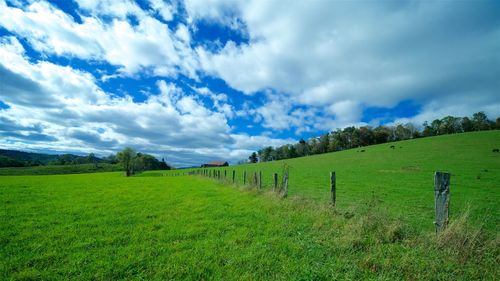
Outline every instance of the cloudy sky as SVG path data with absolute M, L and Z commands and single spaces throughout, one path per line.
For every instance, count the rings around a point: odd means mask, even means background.
M 349 125 L 375 125 L 411 121 L 417 124 L 447 115 L 464 116 L 483 110 L 491 117 L 500 116 L 500 1 L 474 0 L 451 1 L 415 0 L 362 1 L 194 0 L 165 1 L 159 0 L 74 0 L 44 1 L 0 0 L 0 148 L 47 152 L 95 153 L 104 156 L 128 146 L 165 158 L 169 163 L 179 166 L 196 165 L 214 158 L 235 161 L 247 158 L 251 152 L 264 146 L 288 143 Z

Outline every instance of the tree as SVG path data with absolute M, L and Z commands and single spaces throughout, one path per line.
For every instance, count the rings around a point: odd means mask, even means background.
M 391 130 L 387 127 L 383 126 L 379 126 L 373 130 L 374 136 L 374 140 L 375 144 L 380 144 L 388 142 L 389 138 L 391 134 Z
M 329 133 L 325 133 L 327 134 L 322 135 L 319 140 L 318 147 L 318 153 L 324 153 L 328 152 L 329 145 L 330 141 L 330 138 Z
M 463 117 L 461 120 L 461 126 L 463 131 L 465 132 L 469 132 L 474 130 L 474 127 L 472 121 L 467 117 Z
M 93 154 L 95 153 L 90 153 L 87 157 L 87 163 L 93 164 L 95 168 L 96 167 L 97 167 L 98 158 Z
M 485 113 L 483 112 L 478 112 L 473 114 L 473 119 L 472 119 L 474 130 L 478 131 L 483 130 L 488 130 L 489 128 L 489 124 L 488 119 Z
M 125 149 L 117 154 L 117 158 L 118 162 L 122 165 L 125 171 L 127 177 L 128 177 L 134 174 L 135 158 L 136 160 L 137 155 L 136 151 L 130 147 L 126 147 Z
M 300 139 L 299 143 L 297 144 L 296 149 L 297 155 L 298 157 L 305 156 L 309 155 L 309 148 L 307 143 L 304 139 Z
M 258 161 L 258 157 L 256 152 L 253 152 L 249 158 L 250 163 L 257 163 Z

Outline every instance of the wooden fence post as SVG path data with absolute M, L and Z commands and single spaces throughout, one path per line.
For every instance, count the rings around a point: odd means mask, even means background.
M 232 173 L 232 182 L 234 185 L 235 181 L 235 170 L 233 170 Z
M 274 183 L 273 188 L 273 192 L 275 192 L 278 186 L 278 174 L 276 173 L 274 173 L 273 176 Z
M 263 172 L 259 171 L 259 189 L 262 189 L 262 173 Z
M 227 170 L 224 170 L 224 179 L 227 179 Z
M 435 203 L 436 219 L 435 223 L 436 229 L 436 233 L 440 232 L 446 228 L 448 224 L 449 214 L 450 176 L 450 174 L 445 172 L 435 172 Z
M 330 177 L 331 195 L 332 204 L 335 208 L 336 204 L 336 174 L 334 171 L 330 173 Z
M 282 197 L 285 198 L 287 197 L 288 191 L 288 171 L 287 169 L 284 173 L 283 178 L 283 190 Z
M 243 178 L 243 185 L 247 184 L 246 183 L 246 171 L 244 171 Z

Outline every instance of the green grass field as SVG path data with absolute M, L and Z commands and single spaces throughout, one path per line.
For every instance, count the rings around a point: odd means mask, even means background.
M 335 170 L 337 177 L 337 203 L 339 208 L 344 209 L 354 206 L 374 196 L 391 214 L 420 229 L 430 232 L 433 228 L 434 210 L 434 171 L 446 171 L 451 173 L 451 216 L 455 218 L 470 208 L 471 218 L 476 224 L 481 224 L 484 228 L 498 232 L 500 223 L 500 153 L 491 152 L 493 148 L 500 148 L 500 130 L 432 137 L 366 147 L 344 151 L 300 158 L 223 168 L 218 169 L 227 171 L 228 176 L 232 175 L 232 169 L 236 170 L 237 183 L 243 183 L 243 170 L 249 175 L 257 171 L 262 171 L 264 188 L 269 190 L 272 186 L 272 174 L 276 172 L 281 173 L 284 162 L 290 167 L 289 194 L 322 201 L 329 201 L 329 173 Z M 167 172 L 146 172 L 143 176 L 188 172 L 179 170 Z M 391 149 L 390 145 L 395 145 L 395 149 Z
M 100 163 L 96 165 L 94 164 L 82 164 L 60 165 L 46 165 L 42 166 L 22 167 L 16 167 L 0 168 L 0 176 L 5 175 L 42 175 L 65 174 L 73 174 L 88 173 L 107 172 L 118 171 L 122 169 L 120 165 L 114 164 Z
M 0 176 L 0 280 L 117 280 L 121 279 L 166 280 L 467 280 L 499 280 L 500 242 L 498 234 L 498 212 L 500 176 L 500 156 L 491 152 L 491 148 L 500 146 L 500 131 L 447 136 L 401 142 L 394 151 L 385 145 L 364 148 L 365 152 L 347 151 L 285 161 L 290 165 L 290 197 L 282 200 L 270 192 L 268 187 L 261 191 L 228 185 L 209 179 L 193 176 L 163 176 L 185 171 L 148 172 L 127 179 L 121 172 L 72 175 L 26 176 Z M 436 169 L 452 172 L 451 197 L 452 223 L 446 232 L 438 236 L 433 233 L 433 173 Z M 269 187 L 272 172 L 280 170 L 281 162 L 237 166 L 237 172 L 262 170 Z M 334 211 L 328 204 L 328 173 L 335 169 L 338 179 L 338 206 Z M 470 219 L 464 216 L 466 205 L 470 205 Z

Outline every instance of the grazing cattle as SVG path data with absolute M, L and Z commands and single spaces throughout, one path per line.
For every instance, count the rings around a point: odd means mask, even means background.
M 496 149 L 493 149 L 492 152 L 498 152 L 496 153 L 500 152 L 500 151 L 497 147 Z

